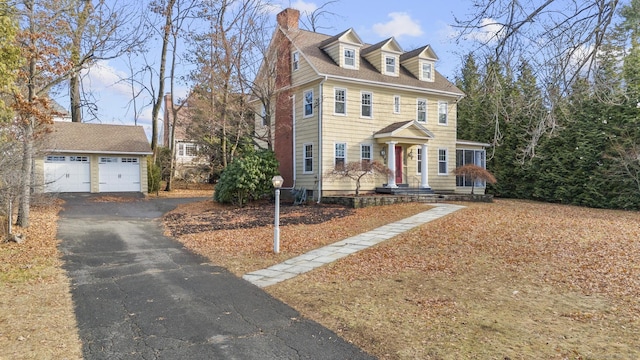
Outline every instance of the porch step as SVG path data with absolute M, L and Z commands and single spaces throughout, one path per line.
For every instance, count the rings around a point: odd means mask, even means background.
M 376 193 L 386 194 L 401 195 L 411 195 L 430 194 L 434 194 L 434 191 L 430 188 L 411 188 L 404 184 L 399 184 L 397 188 L 377 187 L 375 190 Z

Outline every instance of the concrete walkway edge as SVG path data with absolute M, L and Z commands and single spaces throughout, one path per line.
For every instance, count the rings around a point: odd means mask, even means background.
M 331 244 L 292 258 L 268 268 L 245 274 L 243 278 L 259 287 L 266 287 L 286 280 L 342 258 L 387 240 L 421 225 L 445 216 L 463 208 L 465 206 L 439 203 L 433 204 L 434 208 L 393 223 L 388 224 L 375 229 Z

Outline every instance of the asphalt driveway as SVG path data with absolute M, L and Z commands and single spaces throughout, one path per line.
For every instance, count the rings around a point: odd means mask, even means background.
M 333 332 L 312 321 L 302 318 L 298 312 L 269 295 L 259 288 L 183 248 L 179 242 L 164 236 L 159 217 L 179 204 L 194 199 L 138 199 L 128 202 L 94 202 L 94 195 L 65 195 L 66 204 L 60 218 L 58 231 L 66 269 L 71 278 L 72 292 L 85 359 L 369 359 L 373 358 L 340 338 Z

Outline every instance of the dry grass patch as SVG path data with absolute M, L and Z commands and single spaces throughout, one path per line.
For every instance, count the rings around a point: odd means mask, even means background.
M 399 236 L 389 241 L 312 272 L 270 287 L 268 291 L 298 309 L 305 315 L 322 323 L 369 352 L 384 359 L 640 359 L 640 307 L 638 300 L 640 289 L 640 214 L 636 212 L 609 211 L 547 204 L 503 200 L 490 204 L 468 204 L 468 208 Z
M 190 249 L 206 256 L 214 263 L 225 267 L 237 275 L 264 268 L 311 250 L 410 216 L 428 210 L 430 206 L 417 203 L 359 209 L 349 209 L 341 206 L 323 205 L 292 206 L 287 204 L 282 204 L 280 210 L 280 254 L 273 254 L 273 236 L 274 204 L 266 202 L 239 208 L 221 205 L 210 200 L 196 203 L 182 205 L 164 217 L 168 235 L 176 237 Z
M 57 248 L 56 231 L 57 214 L 60 210 L 60 202 L 54 202 L 49 204 L 33 207 L 31 211 L 31 226 L 24 230 L 17 228 L 15 232 L 24 234 L 26 238 L 23 244 L 8 243 L 0 244 L 0 359 L 81 359 L 81 344 L 78 335 L 68 279 L 61 267 L 60 253 Z

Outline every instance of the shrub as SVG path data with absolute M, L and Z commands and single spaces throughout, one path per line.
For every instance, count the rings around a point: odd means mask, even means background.
M 273 194 L 272 177 L 278 174 L 278 163 L 272 151 L 260 151 L 258 152 L 253 152 L 235 160 L 224 169 L 215 188 L 214 196 L 214 200 L 221 203 L 232 203 L 242 206 L 249 201 L 258 199 Z
M 148 191 L 150 193 L 158 193 L 160 188 L 161 182 L 161 167 L 152 161 L 152 157 L 147 157 L 147 169 Z

